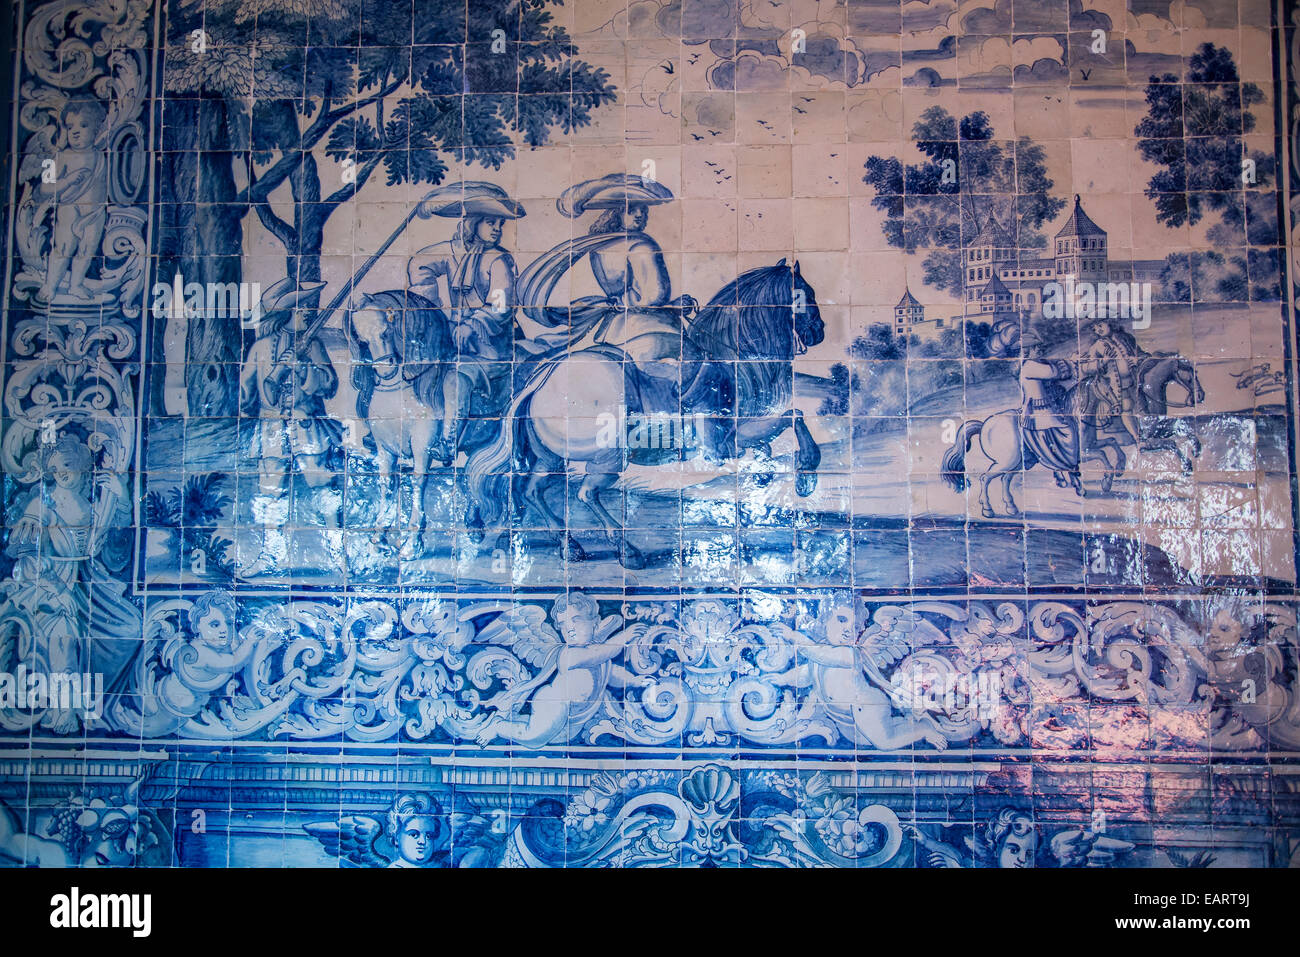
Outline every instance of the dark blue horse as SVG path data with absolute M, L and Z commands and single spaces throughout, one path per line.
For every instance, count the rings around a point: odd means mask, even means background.
M 542 495 L 549 479 L 580 463 L 584 473 L 577 497 L 592 510 L 627 568 L 640 568 L 645 561 L 636 548 L 615 535 L 620 523 L 601 502 L 601 492 L 613 486 L 629 463 L 648 464 L 680 459 L 686 442 L 696 444 L 703 455 L 719 460 L 737 457 L 752 448 L 765 449 L 782 432 L 793 428 L 797 440 L 796 491 L 805 497 L 815 490 L 820 453 L 792 399 L 794 358 L 825 338 L 814 291 L 794 265 L 783 260 L 774 266 L 751 270 L 723 288 L 684 329 L 682 383 L 677 396 L 666 397 L 641 387 L 639 371 L 617 347 L 601 346 L 550 356 L 532 366 L 508 409 L 497 439 L 469 457 L 465 472 L 471 498 L 488 524 L 500 522 L 513 495 L 517 512 L 531 505 L 554 529 L 566 527 Z M 581 549 L 569 536 L 568 547 L 580 557 Z M 510 481 L 511 470 L 521 476 L 518 484 Z

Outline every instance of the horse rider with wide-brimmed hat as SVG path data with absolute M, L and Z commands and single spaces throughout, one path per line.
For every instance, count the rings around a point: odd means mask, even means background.
M 1046 343 L 1032 326 L 1027 326 L 1021 337 L 1023 356 L 1018 377 L 1022 395 L 1022 432 L 1025 448 L 1063 481 L 1068 477 L 1072 485 L 1078 486 L 1080 457 L 1078 422 L 1068 414 L 1062 382 L 1073 378 L 1074 371 L 1070 360 L 1048 358 Z
M 469 182 L 448 185 L 424 198 L 421 213 L 459 220 L 454 237 L 421 249 L 408 262 L 408 288 L 437 305 L 446 305 L 457 351 L 455 372 L 441 377 L 440 395 L 421 394 L 421 383 L 416 383 L 417 397 L 443 410 L 443 434 L 434 455 L 447 462 L 454 460 L 459 427 L 471 410 L 471 400 L 475 392 L 490 400 L 503 399 L 508 385 L 516 331 L 515 316 L 517 269 L 512 255 L 500 245 L 505 222 L 525 216 L 524 207 L 493 183 Z M 431 376 L 425 390 L 432 389 L 435 381 Z
M 567 310 L 541 309 L 530 303 L 529 317 L 553 327 L 562 323 L 568 327 L 559 334 L 540 337 L 549 345 L 567 345 L 570 350 L 605 347 L 616 348 L 634 365 L 637 385 L 628 405 L 638 404 L 642 409 L 667 410 L 674 408 L 681 392 L 679 363 L 685 346 L 683 321 L 696 310 L 696 301 L 688 295 L 672 298 L 671 281 L 661 247 L 646 230 L 650 207 L 672 202 L 674 194 L 660 183 L 632 174 L 615 173 L 568 188 L 557 201 L 557 209 L 567 217 L 575 219 L 591 211 L 598 214 L 585 236 L 561 245 L 530 267 L 529 272 L 554 279 L 585 256 L 604 296 L 577 298 Z

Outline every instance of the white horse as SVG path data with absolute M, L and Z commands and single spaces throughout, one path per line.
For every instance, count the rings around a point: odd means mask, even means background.
M 421 532 L 426 534 L 424 502 L 433 451 L 442 428 L 441 381 L 451 366 L 438 360 L 454 353 L 446 315 L 430 302 L 410 292 L 392 291 L 367 295 L 349 313 L 346 326 L 354 360 L 352 380 L 358 391 L 357 416 L 366 422 L 376 448 L 375 462 L 381 479 L 390 492 L 376 526 L 389 528 L 385 536 L 391 545 L 400 541 L 400 557 L 411 558 L 417 553 Z M 399 486 L 396 479 L 400 465 L 412 468 L 413 499 L 409 532 L 392 534 L 398 523 Z M 428 406 L 429 414 L 412 415 L 417 403 Z

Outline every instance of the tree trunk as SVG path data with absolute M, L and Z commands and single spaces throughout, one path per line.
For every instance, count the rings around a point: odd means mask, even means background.
M 160 238 L 159 282 L 170 282 L 178 271 L 185 283 L 240 283 L 242 274 L 242 209 L 232 203 L 237 192 L 232 167 L 236 156 L 230 139 L 233 117 L 225 98 L 215 97 L 166 100 L 164 175 L 161 189 L 163 234 Z M 238 316 L 190 317 L 186 334 L 185 385 L 189 416 L 232 416 L 237 414 L 239 364 L 242 358 L 242 335 Z M 161 377 L 155 377 L 155 406 L 161 407 Z

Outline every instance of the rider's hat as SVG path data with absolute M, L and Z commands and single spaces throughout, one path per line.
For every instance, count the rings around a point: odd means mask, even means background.
M 586 211 L 592 209 L 624 209 L 634 206 L 663 204 L 673 200 L 673 194 L 661 184 L 634 174 L 614 173 L 598 179 L 578 184 L 564 191 L 557 202 L 557 207 L 562 214 L 570 218 L 576 218 Z
M 421 203 L 421 216 L 434 215 L 457 219 L 472 215 L 480 215 L 510 219 L 519 219 L 527 214 L 520 203 L 512 199 L 505 190 L 498 186 L 484 182 L 466 182 L 450 184 L 430 192 Z
M 290 276 L 276 282 L 263 293 L 261 300 L 261 308 L 264 315 L 300 308 L 314 308 L 318 303 L 326 282 L 296 281 Z

